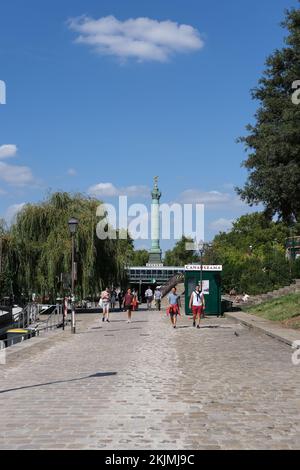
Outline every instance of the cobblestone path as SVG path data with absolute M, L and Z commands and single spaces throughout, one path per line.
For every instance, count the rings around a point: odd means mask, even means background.
M 20 360 L 0 366 L 0 413 L 1 418 L 0 449 L 281 449 L 300 448 L 300 366 L 292 365 L 290 348 L 266 336 L 256 334 L 228 319 L 204 319 L 201 330 L 193 329 L 190 318 L 180 318 L 177 330 L 171 328 L 168 318 L 160 312 L 140 312 L 134 314 L 133 323 L 127 325 L 124 313 L 112 314 L 111 323 L 101 323 L 97 315 L 78 315 L 78 334 L 72 336 L 69 331 L 57 341 L 32 356 L 28 352 L 25 361 Z

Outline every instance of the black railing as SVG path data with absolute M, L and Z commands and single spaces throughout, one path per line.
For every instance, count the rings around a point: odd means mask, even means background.
M 175 275 L 162 287 L 161 291 L 162 293 L 162 298 L 166 296 L 171 290 L 172 288 L 176 287 L 177 284 L 184 281 L 184 275 L 183 273 L 179 273 Z
M 2 327 L 12 323 L 13 322 L 12 307 L 13 306 L 1 305 L 0 306 L 0 327 Z

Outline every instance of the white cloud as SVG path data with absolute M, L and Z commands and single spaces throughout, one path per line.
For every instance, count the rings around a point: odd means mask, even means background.
M 73 168 L 69 168 L 67 172 L 68 177 L 69 176 L 73 176 L 72 177 L 77 175 L 77 171 Z
M 0 159 L 10 158 L 15 156 L 17 152 L 17 146 L 12 144 L 7 144 L 5 145 L 1 145 L 0 148 Z
M 140 62 L 147 61 L 153 61 L 166 62 L 174 53 L 192 52 L 200 49 L 205 45 L 197 29 L 189 25 L 179 24 L 170 20 L 162 21 L 155 20 L 145 17 L 143 17 L 121 21 L 113 16 L 102 17 L 98 19 L 94 19 L 86 16 L 82 16 L 68 20 L 69 28 L 79 34 L 76 40 L 77 43 L 86 44 L 92 47 L 97 53 L 115 56 L 122 60 L 133 58 Z
M 32 184 L 35 182 L 33 175 L 30 168 L 26 166 L 13 165 L 5 163 L 1 160 L 14 157 L 16 156 L 18 150 L 17 146 L 13 144 L 7 145 L 0 145 L 0 181 L 1 180 L 13 186 L 24 186 Z
M 230 229 L 232 227 L 233 219 L 220 218 L 210 223 L 210 228 L 217 231 L 226 231 Z
M 112 183 L 108 182 L 109 183 L 99 183 L 90 187 L 87 191 L 89 195 L 96 197 L 114 197 L 123 195 L 132 196 L 136 196 L 143 197 L 147 195 L 150 197 L 150 189 L 146 186 L 131 186 L 120 188 L 115 187 Z
M 6 209 L 5 220 L 6 220 L 8 224 L 10 224 L 14 222 L 17 215 L 23 208 L 25 205 L 25 203 L 22 203 L 18 204 L 14 204 L 8 207 L 7 211 Z
M 111 183 L 98 183 L 98 184 L 91 186 L 88 190 L 88 194 L 89 194 L 96 197 L 110 196 L 109 197 L 117 196 L 118 194 L 117 188 Z
M 32 173 L 29 167 L 23 166 L 15 166 L 9 165 L 3 162 L 0 162 L 0 179 L 11 185 L 16 186 L 25 186 L 34 183 L 34 178 Z

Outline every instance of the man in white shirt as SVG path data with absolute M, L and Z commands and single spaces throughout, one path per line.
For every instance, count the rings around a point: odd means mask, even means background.
M 148 288 L 145 293 L 145 294 L 147 305 L 148 310 L 150 310 L 152 309 L 153 293 L 153 292 L 149 285 Z
M 154 293 L 154 298 L 156 306 L 156 308 L 159 312 L 161 309 L 161 301 L 162 295 L 161 291 L 159 287 L 156 287 L 156 289 Z
M 200 291 L 200 287 L 198 284 L 190 296 L 189 307 L 192 311 L 193 315 L 193 325 L 195 328 L 196 324 L 196 320 L 198 317 L 198 321 L 197 328 L 200 328 L 200 324 L 201 316 L 205 307 L 205 300 L 203 292 Z

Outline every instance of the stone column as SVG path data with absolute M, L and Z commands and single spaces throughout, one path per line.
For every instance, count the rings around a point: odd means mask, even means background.
M 160 248 L 160 219 L 159 206 L 161 195 L 161 193 L 158 188 L 158 177 L 155 177 L 154 182 L 154 187 L 151 194 L 152 198 L 151 211 L 151 249 L 149 255 L 149 264 L 160 264 L 162 261 L 162 252 Z

